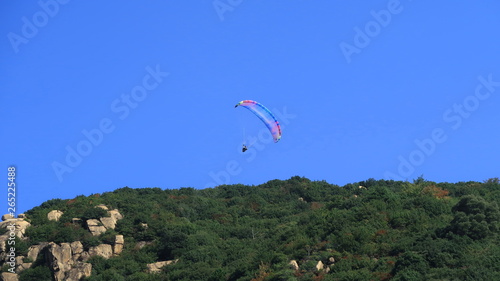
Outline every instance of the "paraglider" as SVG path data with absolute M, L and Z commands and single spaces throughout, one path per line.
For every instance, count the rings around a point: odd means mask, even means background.
M 278 121 L 275 117 L 271 112 L 271 111 L 261 104 L 255 101 L 251 100 L 244 100 L 235 105 L 235 108 L 241 106 L 249 110 L 257 116 L 266 126 L 269 130 L 272 136 L 275 143 L 281 139 L 281 128 Z M 249 148 L 243 143 L 242 152 L 244 152 Z

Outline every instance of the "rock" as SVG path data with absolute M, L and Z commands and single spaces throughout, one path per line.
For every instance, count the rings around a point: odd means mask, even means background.
M 79 256 L 78 260 L 79 258 L 79 261 L 85 262 L 89 260 L 87 259 L 90 259 L 91 256 L 90 256 L 89 252 L 85 251 Z
M 289 264 L 293 270 L 299 270 L 299 268 L 298 264 L 296 260 L 291 260 L 289 263 Z
M 324 269 L 324 265 L 322 261 L 319 261 L 315 267 L 317 271 L 320 271 Z
M 49 266 L 54 274 L 55 281 L 63 280 L 67 280 L 65 278 L 66 273 L 71 269 L 73 264 L 72 256 L 71 247 L 69 243 L 61 243 L 60 246 L 53 242 L 50 242 L 48 246 L 47 257 L 48 263 L 49 261 Z
M 331 264 L 335 263 L 335 261 L 334 257 L 330 257 L 328 260 L 328 263 Z
M 70 281 L 77 281 L 87 277 L 90 277 L 92 269 L 92 265 L 89 263 L 79 263 L 79 264 L 72 268 L 67 274 L 67 276 L 65 280 Z
M 2 216 L 2 221 L 7 221 L 5 220 L 13 219 L 13 216 L 10 214 L 6 214 Z
M 114 221 L 117 221 L 121 219 L 123 219 L 123 217 L 120 212 L 116 209 L 108 211 L 108 214 L 116 220 Z
M 22 263 L 18 264 L 18 265 L 16 269 L 16 273 L 19 273 L 26 269 L 30 268 L 31 267 L 33 263 Z
M 37 259 L 39 254 L 44 248 L 48 246 L 49 243 L 45 242 L 43 242 L 37 245 L 30 246 L 28 250 L 27 257 L 33 261 L 34 263 Z
M 148 224 L 146 223 L 140 223 L 141 226 L 144 230 L 148 229 Z
M 26 230 L 31 224 L 23 219 L 18 219 L 15 224 L 16 226 L 16 236 L 19 238 L 23 238 Z
M 70 246 L 72 254 L 72 258 L 73 262 L 81 261 L 82 260 L 81 257 L 82 253 L 84 252 L 83 245 L 80 241 L 75 241 L 71 243 L 70 242 Z
M 18 265 L 19 265 L 23 263 L 23 259 L 26 257 L 23 256 L 16 256 L 15 259 L 15 264 Z
M 175 264 L 178 260 L 177 258 L 176 260 L 162 261 L 149 264 L 147 264 L 147 272 L 150 273 L 156 273 L 161 272 L 161 268 L 167 265 L 171 264 Z
M 18 280 L 18 275 L 14 273 L 6 272 L 2 272 L 1 275 L 2 280 L 5 281 L 18 281 L 19 279 Z
M 105 229 L 115 229 L 116 223 L 116 221 L 114 217 L 101 217 L 100 220 L 103 226 L 107 228 Z
M 114 255 L 118 255 L 122 252 L 124 244 L 124 240 L 123 235 L 116 235 L 115 240 L 115 244 L 113 246 L 113 253 Z
M 83 244 L 79 241 L 75 241 L 71 243 L 70 244 L 70 245 L 73 255 L 75 254 L 79 254 L 83 253 Z
M 75 224 L 79 224 L 81 221 L 81 219 L 79 218 L 72 218 L 72 223 Z
M 1 255 L 0 256 L 0 260 L 3 260 L 6 256 L 6 247 L 7 243 L 6 242 L 8 239 L 8 234 L 5 234 L 0 236 L 0 251 Z
M 26 216 L 23 212 L 22 214 L 18 214 L 17 217 L 17 218 L 26 219 Z
M 97 205 L 96 208 L 100 208 L 104 210 L 108 211 L 108 207 L 103 204 L 99 204 L 101 205 Z
M 102 226 L 99 220 L 95 219 L 91 219 L 87 220 L 87 225 L 89 230 L 93 236 L 97 236 L 105 232 L 106 231 L 106 227 Z
M 113 254 L 112 246 L 108 244 L 100 244 L 100 245 L 93 247 L 90 248 L 89 251 L 90 256 L 93 256 L 98 255 L 106 259 L 110 258 Z
M 54 210 L 50 211 L 47 215 L 47 218 L 50 220 L 58 221 L 63 214 L 64 213 L 58 210 Z
M 0 228 L 8 230 L 6 234 L 8 239 L 8 237 L 11 233 L 13 231 L 15 235 L 19 238 L 23 238 L 25 233 L 26 228 L 30 226 L 31 224 L 23 219 L 9 219 L 0 223 Z M 2 239 L 1 237 L 0 240 Z

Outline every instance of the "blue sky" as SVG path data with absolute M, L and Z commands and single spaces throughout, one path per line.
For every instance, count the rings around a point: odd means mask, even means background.
M 286 179 L 296 175 L 341 185 L 370 178 L 412 180 L 420 176 L 436 182 L 480 181 L 499 176 L 500 67 L 499 2 L 495 1 L 344 1 L 249 1 L 243 0 L 197 1 L 99 2 L 42 0 L 38 2 L 4 1 L 0 2 L 0 60 L 0 83 L 2 158 L 5 175 L 3 196 L 7 197 L 7 167 L 14 165 L 17 169 L 16 205 L 19 214 L 52 198 L 69 198 L 114 190 L 122 187 L 203 188 L 225 183 L 255 185 L 274 179 Z M 282 125 L 283 136 L 280 142 L 273 144 L 263 124 L 248 111 L 233 106 L 245 98 L 259 101 L 273 111 Z M 249 151 L 241 153 L 241 143 L 252 143 Z

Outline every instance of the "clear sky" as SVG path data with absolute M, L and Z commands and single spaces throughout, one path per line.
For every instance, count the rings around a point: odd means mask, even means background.
M 4 175 L 3 202 L 7 202 L 7 167 L 16 166 L 16 203 L 18 214 L 54 197 L 64 199 L 104 192 L 123 187 L 204 188 L 226 183 L 256 185 L 274 179 L 286 179 L 296 175 L 341 185 L 370 178 L 410 180 L 420 177 L 437 182 L 480 181 L 499 176 L 500 110 L 500 1 L 342 1 L 260 0 L 154 1 L 41 1 L 0 1 L 0 81 L 1 159 Z M 244 99 L 256 100 L 270 109 L 282 123 L 282 140 L 274 144 L 264 125 L 248 111 L 233 105 Z M 241 153 L 242 142 L 251 144 L 249 151 Z

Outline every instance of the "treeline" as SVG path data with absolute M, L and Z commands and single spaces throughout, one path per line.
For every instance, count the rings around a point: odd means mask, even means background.
M 108 259 L 97 257 L 90 258 L 93 270 L 90 280 L 256 280 L 500 280 L 500 213 L 498 205 L 500 198 L 500 185 L 498 177 L 482 182 L 436 183 L 419 178 L 411 182 L 391 181 L 370 179 L 357 183 L 340 186 L 296 176 L 288 180 L 273 180 L 258 186 L 236 185 L 224 185 L 208 189 L 183 188 L 171 190 L 156 188 L 133 189 L 125 187 L 112 192 L 83 196 L 70 200 L 53 199 L 25 213 L 33 225 L 27 231 L 28 241 L 19 241 L 18 255 L 25 255 L 29 246 L 44 241 L 64 242 L 81 241 L 86 248 L 111 241 L 117 233 L 125 236 L 125 246 L 122 255 Z M 83 220 L 105 216 L 104 210 L 94 207 L 101 204 L 118 209 L 125 217 L 118 221 L 116 229 L 93 238 L 87 230 Z M 50 280 L 50 273 L 42 260 L 34 261 L 36 266 L 21 272 L 21 280 Z M 162 272 L 154 275 L 146 273 L 146 264 L 175 259 L 179 262 L 164 267 Z M 62 210 L 64 214 L 58 222 L 46 219 L 48 212 L 55 209 Z M 289 264 L 294 259 L 300 268 L 295 269 Z M 324 266 L 322 270 L 317 268 L 319 260 Z M 75 224 L 72 218 L 83 218 Z M 140 241 L 145 247 L 138 247 Z

